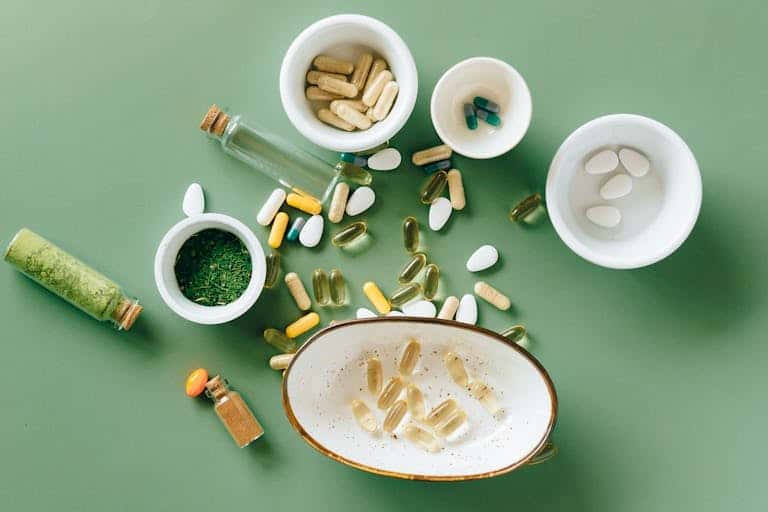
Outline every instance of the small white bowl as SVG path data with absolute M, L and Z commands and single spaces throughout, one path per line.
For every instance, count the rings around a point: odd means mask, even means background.
M 405 124 L 414 108 L 418 90 L 417 70 L 410 50 L 397 33 L 384 23 L 366 16 L 349 14 L 329 17 L 318 21 L 306 28 L 291 44 L 283 60 L 280 75 L 280 95 L 285 112 L 296 129 L 311 141 L 330 150 L 342 152 L 354 152 L 372 148 L 392 138 Z M 306 76 L 315 57 L 322 54 L 355 62 L 360 54 L 366 49 L 371 50 L 386 60 L 399 86 L 399 93 L 388 116 L 367 130 L 346 132 L 325 124 L 317 119 L 312 103 L 305 96 Z
M 437 83 L 433 91 L 431 101 L 431 116 L 434 127 L 441 140 L 456 152 L 469 158 L 482 159 L 494 158 L 505 153 L 513 148 L 522 140 L 530 124 L 532 113 L 532 102 L 529 89 L 521 74 L 510 65 L 498 59 L 487 57 L 475 57 L 460 62 L 446 71 Z M 464 104 L 473 102 L 474 96 L 482 96 L 499 104 L 500 108 L 501 125 L 497 127 L 491 126 L 478 118 L 478 129 L 470 130 L 467 126 L 464 114 Z
M 681 137 L 668 127 L 650 118 L 631 114 L 615 114 L 594 119 L 575 130 L 561 145 L 551 162 L 546 185 L 546 200 L 549 217 L 560 238 L 576 253 L 588 261 L 608 268 L 627 269 L 643 267 L 661 260 L 676 250 L 688 237 L 698 217 L 702 199 L 702 182 L 698 165 L 693 154 Z M 632 178 L 633 190 L 626 198 L 610 201 L 602 200 L 598 193 L 599 186 L 611 176 L 624 171 L 621 166 L 614 172 L 599 176 L 588 175 L 584 169 L 584 162 L 599 149 L 617 149 L 627 146 L 643 153 L 650 159 L 651 167 L 647 175 L 641 178 Z M 585 216 L 585 209 L 596 204 L 607 204 L 617 207 L 622 212 L 622 222 L 617 228 L 605 229 L 593 225 Z

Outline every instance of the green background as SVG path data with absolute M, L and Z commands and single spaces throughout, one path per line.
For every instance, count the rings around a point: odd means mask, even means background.
M 141 298 L 146 310 L 132 332 L 120 333 L 83 315 L 7 267 L 1 267 L 0 502 L 6 510 L 223 510 L 248 509 L 421 510 L 510 509 L 532 511 L 765 510 L 768 504 L 765 481 L 766 376 L 766 228 L 765 118 L 768 95 L 765 55 L 768 5 L 763 2 L 678 1 L 378 2 L 314 2 L 54 1 L 4 0 L 0 9 L 0 234 L 3 244 L 20 226 L 30 227 L 91 262 Z M 561 404 L 555 439 L 561 450 L 556 460 L 494 479 L 458 484 L 405 482 L 374 476 L 339 465 L 310 449 L 288 425 L 280 404 L 280 375 L 266 366 L 272 351 L 260 338 L 264 326 L 288 323 L 298 315 L 284 286 L 265 293 L 248 315 L 227 325 L 204 327 L 179 319 L 161 302 L 152 278 L 153 253 L 165 231 L 182 218 L 180 203 L 187 184 L 198 180 L 207 192 L 208 209 L 242 218 L 264 243 L 267 232 L 255 223 L 256 210 L 274 184 L 228 156 L 196 129 L 198 121 L 213 101 L 309 148 L 281 111 L 277 74 L 284 51 L 302 28 L 323 16 L 350 11 L 373 15 L 394 27 L 411 47 L 420 75 L 419 100 L 411 119 L 393 143 L 405 154 L 437 142 L 427 110 L 431 90 L 443 70 L 469 56 L 490 55 L 509 61 L 526 77 L 534 98 L 534 119 L 525 140 L 511 153 L 489 162 L 455 160 L 464 173 L 469 205 L 442 233 L 426 232 L 429 256 L 442 266 L 444 292 L 464 294 L 475 280 L 462 266 L 471 250 L 485 242 L 498 245 L 503 261 L 486 278 L 513 297 L 516 307 L 511 315 L 480 306 L 480 324 L 495 330 L 523 321 L 535 337 L 534 351 L 554 378 Z M 603 113 L 638 112 L 668 124 L 686 139 L 700 163 L 704 184 L 703 210 L 691 238 L 676 254 L 650 268 L 615 272 L 586 263 L 562 245 L 548 222 L 527 230 L 505 220 L 510 204 L 533 191 L 542 191 L 549 162 L 560 142 L 577 126 Z M 424 223 L 427 213 L 415 197 L 422 173 L 408 164 L 394 173 L 375 174 L 376 204 L 368 216 L 374 244 L 363 254 L 345 254 L 325 243 L 317 250 L 286 246 L 283 266 L 307 276 L 314 267 L 340 267 L 349 280 L 353 303 L 343 310 L 321 310 L 323 321 L 350 317 L 364 301 L 359 285 L 374 278 L 389 292 L 405 257 L 400 245 L 400 219 L 413 213 Z M 268 432 L 253 448 L 237 450 L 207 401 L 186 399 L 182 385 L 187 372 L 198 365 L 223 373 L 251 404 Z

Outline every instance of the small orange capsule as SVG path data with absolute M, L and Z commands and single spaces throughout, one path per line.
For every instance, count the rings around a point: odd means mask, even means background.
M 208 378 L 207 370 L 203 368 L 199 368 L 192 371 L 187 378 L 186 383 L 186 395 L 190 397 L 197 397 L 204 391 Z

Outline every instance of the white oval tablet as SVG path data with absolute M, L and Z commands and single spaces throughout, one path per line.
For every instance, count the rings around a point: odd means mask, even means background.
M 312 215 L 306 222 L 299 235 L 299 240 L 302 245 L 306 247 L 316 247 L 322 238 L 324 223 L 324 218 L 320 215 Z
M 369 169 L 381 171 L 388 171 L 396 169 L 400 165 L 402 158 L 400 152 L 394 148 L 386 148 L 369 157 L 367 161 L 367 166 Z
M 350 216 L 358 215 L 364 212 L 374 204 L 375 200 L 375 193 L 371 187 L 363 186 L 358 188 L 352 193 L 348 199 L 346 207 L 346 214 Z
M 265 226 L 269 225 L 272 221 L 285 200 L 286 198 L 286 192 L 280 188 L 276 188 L 267 199 L 257 214 L 257 221 L 260 225 Z
M 436 307 L 432 302 L 424 300 L 416 300 L 403 305 L 402 308 L 403 313 L 407 316 L 434 318 L 437 313 Z
M 458 308 L 455 315 L 455 320 L 461 322 L 475 325 L 477 321 L 477 303 L 473 294 L 466 294 L 461 297 Z
M 613 171 L 618 166 L 619 160 L 617 154 L 612 150 L 603 150 L 592 156 L 586 163 L 584 167 L 586 172 L 590 174 L 604 174 Z
M 646 175 L 650 168 L 650 163 L 647 157 L 639 152 L 629 148 L 622 148 L 618 155 L 621 162 L 628 172 L 635 177 L 642 177 Z
M 633 184 L 632 183 L 632 179 L 626 174 L 621 173 L 612 177 L 604 183 L 600 190 L 600 194 L 605 200 L 617 199 L 626 196 L 631 192 Z
M 202 187 L 197 183 L 191 183 L 185 193 L 182 206 L 183 213 L 188 216 L 193 216 L 202 214 L 204 211 L 204 195 Z
M 617 208 L 610 206 L 597 206 L 587 209 L 586 214 L 587 218 L 593 223 L 598 226 L 606 228 L 612 228 L 618 225 L 621 220 L 621 213 Z
M 494 265 L 498 260 L 498 251 L 493 245 L 483 245 L 474 252 L 467 261 L 466 266 L 467 270 L 471 272 L 476 272 L 484 270 Z
M 452 211 L 450 200 L 444 197 L 440 197 L 431 202 L 429 213 L 429 227 L 434 231 L 438 231 L 443 228 L 449 219 Z
M 367 308 L 361 307 L 356 310 L 356 317 L 357 319 L 366 318 L 373 318 L 378 316 L 377 314 Z

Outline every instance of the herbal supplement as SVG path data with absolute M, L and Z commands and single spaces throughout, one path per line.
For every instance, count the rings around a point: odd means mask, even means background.
M 218 375 L 208 381 L 206 385 L 206 395 L 214 401 L 214 407 L 217 414 L 238 446 L 243 448 L 263 435 L 263 429 L 239 393 L 229 390 L 225 380 Z
M 342 103 L 347 105 L 361 113 L 365 113 L 369 108 L 360 100 L 344 99 L 339 100 L 335 100 L 331 103 L 330 108 L 334 109 L 339 107 L 332 106 L 335 103 Z
M 303 311 L 311 309 L 311 301 L 305 288 L 297 273 L 293 272 L 289 272 L 284 279 L 287 286 L 298 308 Z
M 362 98 L 363 103 L 370 107 L 374 106 L 379 98 L 384 88 L 393 78 L 392 73 L 388 70 L 383 70 L 377 74 L 370 83 L 366 85 Z
M 359 156 L 353 153 L 345 152 L 340 153 L 340 157 L 343 162 L 347 162 L 359 167 L 365 167 L 367 164 L 367 158 L 363 157 L 364 156 Z
M 291 193 L 287 195 L 286 200 L 287 204 L 292 207 L 300 210 L 312 215 L 318 215 L 322 210 L 322 205 L 318 200 L 312 197 L 295 193 Z
M 328 92 L 349 98 L 355 98 L 358 94 L 358 88 L 353 84 L 346 81 L 327 76 L 323 76 L 318 79 L 318 87 L 324 91 Z
M 500 126 L 501 122 L 501 118 L 497 114 L 481 109 L 476 109 L 476 114 L 478 118 L 493 126 Z
M 615 207 L 604 205 L 591 207 L 586 210 L 586 217 L 594 224 L 603 228 L 613 228 L 619 225 L 621 221 L 621 212 Z
M 287 368 L 292 360 L 295 354 L 290 353 L 288 354 L 282 354 L 276 355 L 271 357 L 269 361 L 270 368 L 274 370 L 283 370 Z
M 299 240 L 302 245 L 309 248 L 317 246 L 322 238 L 324 225 L 324 220 L 322 216 L 318 214 L 310 217 L 306 222 L 299 234 Z
M 264 330 L 263 335 L 266 342 L 284 353 L 292 353 L 296 351 L 297 347 L 296 342 L 287 336 L 281 331 L 274 328 L 268 328 Z
M 281 246 L 287 227 L 289 220 L 288 215 L 284 212 L 279 212 L 274 219 L 268 239 L 268 245 L 272 248 L 278 248 Z
M 455 210 L 462 210 L 466 205 L 466 201 L 465 194 L 461 172 L 457 169 L 451 169 L 447 174 L 448 187 L 449 191 L 449 196 L 452 207 Z
M 373 180 L 371 173 L 354 164 L 346 162 L 339 162 L 335 167 L 335 168 L 345 180 L 361 185 L 369 185 Z
M 313 271 L 312 279 L 314 295 L 316 303 L 320 306 L 324 306 L 330 303 L 330 286 L 328 276 L 323 269 L 319 268 Z
M 474 251 L 467 261 L 466 266 L 467 270 L 471 272 L 478 272 L 492 267 L 498 260 L 499 255 L 497 249 L 492 245 L 483 245 Z
M 206 369 L 202 368 L 195 369 L 187 377 L 185 385 L 185 392 L 188 397 L 196 397 L 203 393 L 206 384 L 208 380 L 208 374 Z
M 419 245 L 419 239 L 420 237 L 418 221 L 414 217 L 410 216 L 404 219 L 403 224 L 403 230 L 404 246 L 407 252 L 412 253 L 418 249 Z
M 588 159 L 584 167 L 585 171 L 589 174 L 597 175 L 611 172 L 617 168 L 619 163 L 619 157 L 613 150 L 607 149 L 598 152 Z
M 508 310 L 511 306 L 511 302 L 509 298 L 491 285 L 483 281 L 477 281 L 474 286 L 474 293 L 479 297 L 483 299 L 498 309 L 504 311 Z
M 541 195 L 539 193 L 535 193 L 525 198 L 513 207 L 509 212 L 509 220 L 516 222 L 522 221 L 536 210 L 541 205 L 542 199 Z
M 42 237 L 23 227 L 14 235 L 5 252 L 4 259 L 25 275 L 99 321 L 111 321 L 119 330 L 129 330 L 143 309 L 138 303 L 137 299 L 126 296 L 120 286 L 105 276 Z M 243 291 L 250 280 L 250 255 L 247 254 L 247 279 Z M 218 254 L 222 247 L 215 247 L 210 252 Z M 235 279 L 231 284 L 239 285 L 239 279 Z M 235 260 L 234 256 L 229 260 L 224 260 L 231 263 Z M 233 236 L 241 244 L 240 240 Z
M 426 411 L 424 398 L 422 393 L 416 385 L 411 383 L 407 386 L 406 395 L 408 409 L 411 415 L 415 420 L 422 421 L 426 415 Z
M 316 112 L 317 118 L 324 123 L 346 131 L 350 131 L 350 132 L 355 130 L 355 126 L 341 118 L 334 113 L 330 110 L 326 108 L 322 108 Z
M 366 367 L 366 378 L 367 388 L 370 393 L 378 397 L 382 387 L 383 377 L 383 372 L 381 363 L 379 359 L 375 357 L 372 357 L 367 360 Z
M 343 218 L 349 193 L 349 187 L 346 183 L 341 182 L 336 185 L 329 208 L 327 217 L 330 222 L 335 223 L 340 222 Z
M 386 314 L 390 312 L 391 308 L 390 303 L 386 298 L 377 285 L 373 282 L 369 281 L 363 285 L 363 292 L 375 308 L 380 314 Z
M 378 316 L 377 314 L 367 308 L 361 307 L 356 310 L 356 319 L 369 318 L 374 318 Z
M 359 129 L 366 130 L 371 127 L 372 121 L 362 113 L 348 105 L 343 103 L 334 103 L 331 107 L 331 111 L 344 120 L 350 123 Z
M 384 87 L 378 99 L 372 109 L 372 116 L 376 121 L 380 121 L 386 118 L 390 111 L 397 95 L 399 91 L 399 87 L 398 83 L 394 81 L 389 81 Z
M 281 257 L 279 253 L 272 251 L 266 258 L 266 273 L 264 287 L 268 289 L 272 288 L 276 283 L 280 273 L 280 267 Z
M 291 225 L 286 236 L 286 239 L 291 242 L 295 242 L 299 239 L 300 233 L 305 224 L 306 219 L 302 217 L 297 217 Z
M 275 216 L 284 202 L 286 197 L 286 192 L 280 188 L 275 188 L 262 206 L 257 215 L 257 221 L 260 225 L 265 226 L 271 224 Z
M 447 145 L 443 144 L 419 151 L 412 155 L 412 163 L 420 167 L 435 162 L 449 159 L 452 155 L 452 149 Z
M 469 388 L 471 395 L 479 401 L 492 415 L 497 413 L 500 409 L 498 402 L 494 393 L 485 383 L 475 380 L 470 383 Z
M 401 308 L 403 312 L 406 316 L 422 317 L 427 318 L 434 318 L 437 312 L 436 307 L 433 303 L 427 300 L 417 300 L 415 301 L 411 301 L 403 305 Z
M 473 294 L 466 294 L 461 297 L 457 311 L 456 310 L 455 320 L 460 322 L 474 325 L 477 321 L 477 303 Z
M 367 223 L 364 221 L 359 221 L 350 224 L 336 233 L 332 239 L 332 244 L 338 247 L 345 247 L 365 234 L 367 230 Z
M 409 283 L 419 274 L 426 264 L 427 258 L 424 253 L 419 252 L 413 254 L 409 261 L 404 265 L 398 276 L 398 282 L 401 284 L 405 284 Z
M 367 165 L 369 169 L 380 171 L 390 171 L 396 169 L 401 164 L 402 157 L 399 151 L 394 148 L 385 148 L 375 153 L 368 158 Z
M 428 431 L 414 424 L 410 424 L 405 427 L 403 434 L 405 438 L 429 452 L 433 452 L 434 453 L 440 451 L 440 445 L 438 440 Z
M 358 90 L 363 90 L 373 63 L 373 56 L 369 53 L 364 53 L 359 56 L 354 68 L 354 70 L 350 82 L 356 86 Z
M 335 306 L 343 306 L 346 300 L 346 284 L 342 272 L 338 269 L 333 269 L 332 268 L 329 279 L 331 300 Z
M 390 408 L 397 399 L 398 399 L 404 388 L 404 381 L 398 376 L 390 378 L 384 386 L 378 398 L 377 405 L 379 409 L 386 410 Z
M 346 207 L 346 214 L 350 216 L 356 216 L 368 210 L 375 203 L 375 193 L 372 188 L 365 186 L 356 188 L 348 199 Z
M 353 63 L 346 61 L 323 55 L 319 55 L 313 60 L 313 64 L 316 69 L 320 71 L 335 73 L 346 75 L 348 75 L 353 72 L 354 67 Z
M 330 101 L 340 99 L 344 97 L 344 96 L 326 91 L 322 89 L 317 86 L 311 86 L 306 88 L 305 94 L 307 99 L 311 101 Z
M 451 320 L 453 319 L 459 304 L 458 298 L 454 296 L 450 296 L 445 299 L 441 308 L 436 318 L 442 319 Z
M 379 58 L 374 61 L 369 72 L 363 91 L 367 90 L 374 80 L 378 75 L 381 71 L 386 70 L 388 66 L 385 60 Z
M 313 85 L 317 85 L 320 77 L 327 76 L 344 81 L 348 80 L 345 75 L 336 73 L 332 73 L 314 70 L 310 70 L 307 74 L 306 79 L 307 83 Z
M 438 172 L 434 173 L 424 185 L 420 192 L 420 201 L 424 204 L 430 205 L 436 198 L 440 196 L 447 183 L 447 173 L 443 170 Z
M 474 106 L 469 103 L 465 103 L 463 107 L 465 121 L 468 129 L 473 130 L 477 129 L 478 125 L 477 117 Z
M 415 367 L 420 357 L 421 351 L 421 345 L 416 339 L 411 339 L 405 346 L 401 353 L 398 368 L 399 373 L 404 376 L 408 376 L 412 374 Z
M 606 200 L 614 200 L 625 196 L 632 192 L 633 182 L 629 175 L 625 174 L 617 174 L 606 181 L 601 187 L 599 192 L 602 198 Z
M 394 292 L 392 294 L 390 298 L 390 303 L 395 306 L 400 306 L 410 301 L 416 297 L 421 293 L 421 284 L 412 282 L 399 288 Z
M 440 160 L 442 161 L 435 162 L 427 165 L 422 168 L 428 174 L 434 173 L 434 172 L 450 168 L 452 164 L 450 160 Z
M 452 415 L 455 411 L 459 410 L 459 406 L 455 400 L 451 398 L 445 400 L 433 408 L 425 418 L 425 423 L 430 426 L 434 427 L 442 423 L 446 419 Z
M 408 409 L 406 400 L 398 400 L 390 407 L 383 421 L 383 431 L 390 433 L 398 427 L 402 421 Z
M 489 112 L 496 113 L 500 112 L 500 108 L 498 104 L 490 100 L 480 96 L 476 96 L 473 100 L 475 106 Z
M 439 268 L 436 264 L 432 263 L 425 268 L 423 289 L 422 294 L 425 299 L 432 300 L 437 293 L 439 284 L 440 272 Z
M 461 427 L 466 421 L 468 417 L 466 412 L 460 409 L 459 409 L 446 419 L 439 425 L 435 427 L 435 431 L 439 436 L 444 438 L 448 437 Z
M 454 352 L 447 352 L 443 358 L 443 362 L 449 374 L 455 383 L 462 387 L 466 387 L 468 383 L 468 376 L 462 359 Z
M 527 331 L 523 325 L 514 325 L 509 327 L 501 332 L 500 335 L 507 338 L 511 341 L 516 344 L 520 344 L 525 345 L 527 340 Z
M 314 312 L 310 312 L 301 317 L 286 327 L 285 331 L 286 337 L 293 339 L 316 327 L 319 323 L 320 319 L 318 314 Z
M 429 213 L 429 227 L 434 231 L 438 231 L 442 229 L 448 221 L 452 212 L 451 202 L 446 198 L 442 197 L 438 197 L 431 203 Z
M 618 157 L 620 161 L 629 174 L 636 178 L 644 177 L 648 172 L 650 168 L 650 162 L 646 156 L 635 150 L 628 148 L 621 148 L 618 153 Z
M 361 427 L 368 432 L 371 433 L 375 432 L 378 428 L 378 424 L 371 411 L 365 403 L 359 400 L 352 400 L 351 405 L 354 416 Z
M 182 206 L 182 212 L 187 216 L 201 215 L 204 211 L 204 194 L 201 186 L 197 183 L 192 183 L 187 189 L 184 196 Z

